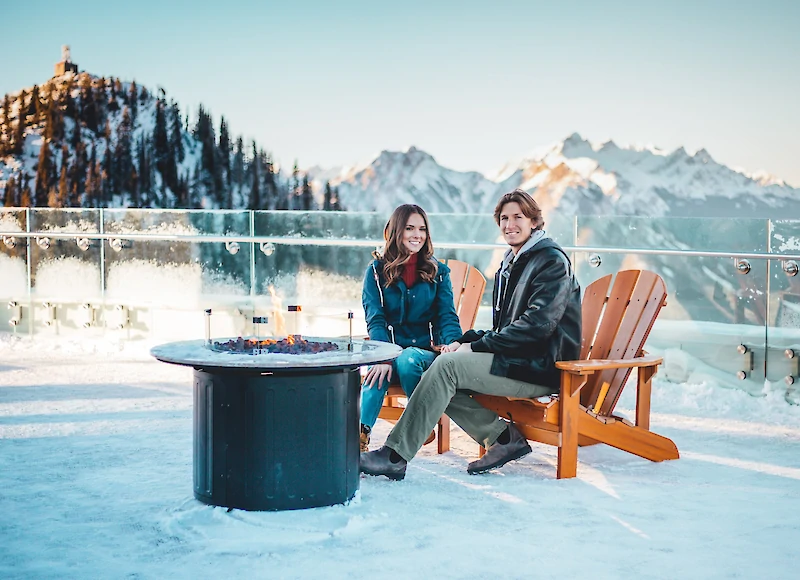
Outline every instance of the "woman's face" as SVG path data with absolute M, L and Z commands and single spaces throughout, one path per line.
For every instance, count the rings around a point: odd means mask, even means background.
M 410 215 L 405 227 L 401 239 L 402 245 L 409 254 L 417 253 L 425 244 L 427 237 L 427 229 L 423 218 L 420 214 L 414 213 Z

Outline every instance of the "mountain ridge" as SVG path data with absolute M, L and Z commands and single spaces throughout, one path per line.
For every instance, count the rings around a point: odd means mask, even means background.
M 343 203 L 349 208 L 388 213 L 397 204 L 424 200 L 431 211 L 447 213 L 461 212 L 480 213 L 490 210 L 499 195 L 517 187 L 531 191 L 544 207 L 572 213 L 596 213 L 602 215 L 631 215 L 733 217 L 743 212 L 755 217 L 777 217 L 784 206 L 799 206 L 800 190 L 765 172 L 750 174 L 717 162 L 704 147 L 690 154 L 682 145 L 671 152 L 649 145 L 621 146 L 612 140 L 597 144 L 587 141 L 577 131 L 561 141 L 535 149 L 521 158 L 509 162 L 488 176 L 476 171 L 458 171 L 439 165 L 431 154 L 412 146 L 403 151 L 382 151 L 368 163 L 348 168 L 311 168 L 307 170 L 313 187 L 318 189 L 323 178 L 339 188 Z

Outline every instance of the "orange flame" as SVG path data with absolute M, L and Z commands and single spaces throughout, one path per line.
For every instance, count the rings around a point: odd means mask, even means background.
M 286 340 L 288 344 L 293 345 L 295 344 L 295 335 L 289 335 Z
M 274 336 L 282 336 L 286 333 L 285 318 L 282 312 L 282 301 L 271 284 L 268 288 L 271 297 L 273 309 L 273 319 L 275 322 Z

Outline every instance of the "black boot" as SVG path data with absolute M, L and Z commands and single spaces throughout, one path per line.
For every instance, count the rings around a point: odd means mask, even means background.
M 368 425 L 360 424 L 360 452 L 364 453 L 369 451 L 369 445 L 370 439 L 371 429 Z
M 501 467 L 510 461 L 518 459 L 530 453 L 532 450 L 526 439 L 516 428 L 512 422 L 507 429 L 487 451 L 484 456 L 468 465 L 467 472 L 471 474 L 483 473 L 495 468 Z M 507 438 L 508 440 L 502 443 L 500 443 Z
M 408 462 L 391 449 L 383 445 L 381 448 L 375 451 L 360 454 L 360 463 L 359 468 L 361 473 L 374 476 L 383 475 L 393 480 L 400 480 L 404 479 L 407 465 Z

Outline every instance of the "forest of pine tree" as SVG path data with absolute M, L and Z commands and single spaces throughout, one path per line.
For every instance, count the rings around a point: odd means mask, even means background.
M 295 167 L 290 177 L 280 174 L 271 154 L 252 141 L 246 144 L 241 136 L 232 136 L 224 116 L 218 124 L 202 105 L 191 121 L 174 100 L 168 100 L 162 88 L 153 96 L 146 87 L 83 73 L 54 78 L 42 85 L 3 97 L 0 109 L 0 201 L 7 207 L 128 207 L 157 208 L 341 210 L 336 189 L 325 183 L 323 203 L 316 203 L 308 177 Z

